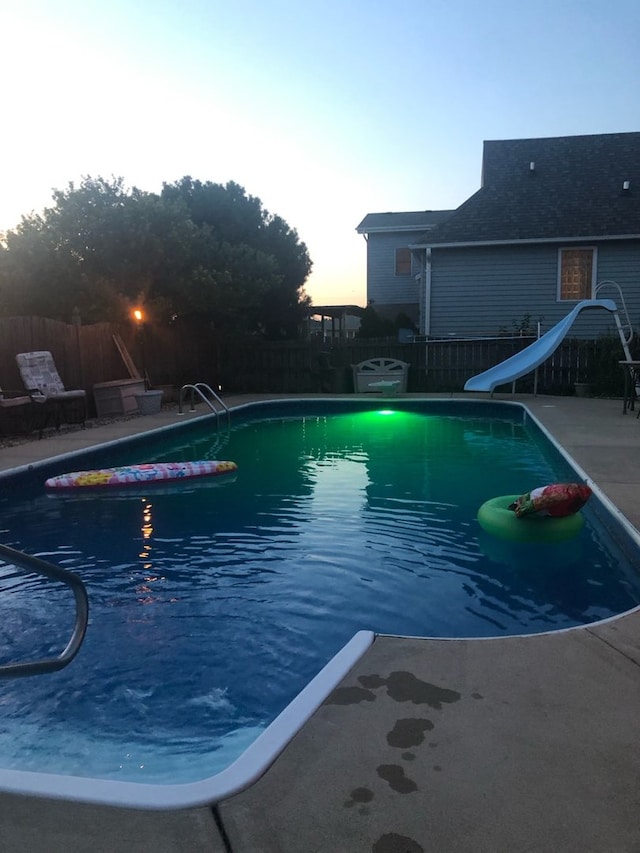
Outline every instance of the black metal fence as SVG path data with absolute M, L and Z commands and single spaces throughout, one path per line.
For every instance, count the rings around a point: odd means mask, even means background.
M 450 340 L 404 343 L 388 339 L 337 342 L 328 350 L 310 342 L 263 343 L 231 341 L 221 343 L 219 351 L 219 382 L 225 389 L 240 392 L 348 392 L 353 390 L 352 365 L 369 358 L 380 357 L 396 358 L 409 363 L 408 392 L 449 392 L 462 390 L 467 379 L 519 352 L 534 341 L 533 337 L 520 336 L 511 338 Z M 593 341 L 567 339 L 539 369 L 516 381 L 516 391 L 533 392 L 535 383 L 538 393 L 557 394 L 573 394 L 575 383 L 589 382 L 593 395 L 620 396 L 623 392 L 623 375 L 618 361 L 625 358 L 619 338 L 601 338 Z
M 15 361 L 15 353 L 44 349 L 51 350 L 67 387 L 84 387 L 90 394 L 93 384 L 128 377 L 128 370 L 113 337 L 118 335 L 139 370 L 148 374 L 151 384 L 180 386 L 185 383 L 201 381 L 229 392 L 260 393 L 349 392 L 353 390 L 352 365 L 373 357 L 396 358 L 409 363 L 408 388 L 409 392 L 448 392 L 462 390 L 466 380 L 527 347 L 533 339 L 525 336 L 476 339 L 400 342 L 389 338 L 335 341 L 329 348 L 317 339 L 271 342 L 251 337 L 225 337 L 206 325 L 195 326 L 147 327 L 142 330 L 103 323 L 92 326 L 74 326 L 40 318 L 0 318 L 0 388 L 11 389 L 21 388 Z M 517 380 L 516 391 L 532 392 L 536 380 L 539 393 L 572 394 L 576 382 L 589 382 L 593 395 L 620 396 L 623 392 L 623 374 L 618 362 L 625 357 L 618 337 L 593 340 L 567 339 L 537 371 Z

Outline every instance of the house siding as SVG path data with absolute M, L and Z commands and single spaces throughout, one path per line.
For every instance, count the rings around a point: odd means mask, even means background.
M 604 243 L 599 246 L 598 255 L 598 281 L 611 280 L 617 282 L 621 289 L 635 334 L 640 334 L 640 242 L 629 241 L 625 243 Z M 617 301 L 618 297 L 613 289 L 606 288 L 598 295 L 604 298 L 612 298 Z
M 373 300 L 374 306 L 379 313 L 385 313 L 385 306 L 405 306 L 404 311 L 417 320 L 419 297 L 419 284 L 414 277 L 420 272 L 414 259 L 412 263 L 412 274 L 408 276 L 395 276 L 395 248 L 407 248 L 424 230 L 419 231 L 395 233 L 370 234 L 367 243 L 367 296 L 369 301 Z
M 514 245 L 501 247 L 432 248 L 431 306 L 431 323 L 429 334 L 434 337 L 493 336 L 505 331 L 512 332 L 529 316 L 534 332 L 539 319 L 542 332 L 546 332 L 569 312 L 574 303 L 558 300 L 558 250 L 563 244 Z M 634 329 L 640 327 L 640 242 L 604 242 L 589 244 L 597 247 L 597 282 L 610 278 L 620 285 Z M 609 313 L 593 311 L 581 315 L 572 328 L 572 336 L 588 338 L 607 333 L 616 333 L 615 322 Z M 609 289 L 599 294 L 603 298 L 619 299 L 616 291 Z

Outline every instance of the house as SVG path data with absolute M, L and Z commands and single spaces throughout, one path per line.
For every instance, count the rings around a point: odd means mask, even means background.
M 405 221 L 419 224 L 418 214 L 369 214 L 356 230 L 367 235 L 368 293 L 379 311 L 393 311 L 411 295 L 418 308 L 420 333 L 433 337 L 492 336 L 530 323 L 534 330 L 538 320 L 544 332 L 564 317 L 578 300 L 595 297 L 598 284 L 609 280 L 618 283 L 633 327 L 640 327 L 640 132 L 484 142 L 481 188 L 453 212 L 441 211 L 423 215 L 433 217 L 420 234 L 402 227 Z M 592 311 L 581 315 L 571 333 L 579 337 L 590 337 L 614 330 L 612 316 L 607 312 Z M 412 290 L 403 267 L 396 266 L 402 242 L 410 254 Z M 606 286 L 597 295 L 621 302 L 617 288 Z
M 453 211 L 426 211 L 417 212 L 368 214 L 357 227 L 358 233 L 363 234 L 367 243 L 367 303 L 373 305 L 378 313 L 394 321 L 399 314 L 406 314 L 418 328 L 420 318 L 420 308 L 423 286 L 421 282 L 424 266 L 421 253 L 411 252 L 410 245 L 419 241 L 437 225 L 451 215 Z

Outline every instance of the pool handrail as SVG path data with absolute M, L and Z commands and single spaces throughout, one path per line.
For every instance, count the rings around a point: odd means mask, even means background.
M 73 632 L 65 647 L 57 657 L 29 661 L 0 664 L 0 678 L 37 675 L 60 670 L 69 664 L 79 651 L 85 636 L 88 623 L 89 605 L 87 590 L 82 580 L 75 574 L 36 557 L 29 555 L 5 545 L 0 545 L 0 559 L 26 571 L 36 573 L 50 579 L 59 581 L 71 588 L 75 596 L 76 612 Z
M 216 423 L 219 428 L 219 417 L 220 413 L 212 401 L 205 393 L 206 392 L 220 405 L 227 416 L 227 429 L 230 429 L 231 416 L 229 408 L 214 390 L 207 384 L 203 382 L 183 385 L 180 391 L 178 413 L 183 415 L 183 403 L 187 392 L 191 391 L 191 404 L 190 411 L 195 412 L 195 394 L 197 393 L 200 398 L 211 410 L 216 416 Z

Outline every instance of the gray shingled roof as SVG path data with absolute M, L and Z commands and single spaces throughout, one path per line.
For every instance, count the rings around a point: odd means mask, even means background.
M 450 210 L 442 211 L 425 211 L 392 213 L 394 212 L 368 214 L 357 227 L 357 233 L 369 233 L 387 231 L 417 230 L 430 228 L 440 223 L 454 212 Z
M 640 132 L 484 142 L 483 156 L 483 186 L 444 222 L 426 233 L 416 242 L 425 245 L 512 242 L 527 240 L 569 239 L 640 235 Z M 623 190 L 624 181 L 629 181 L 630 189 Z

